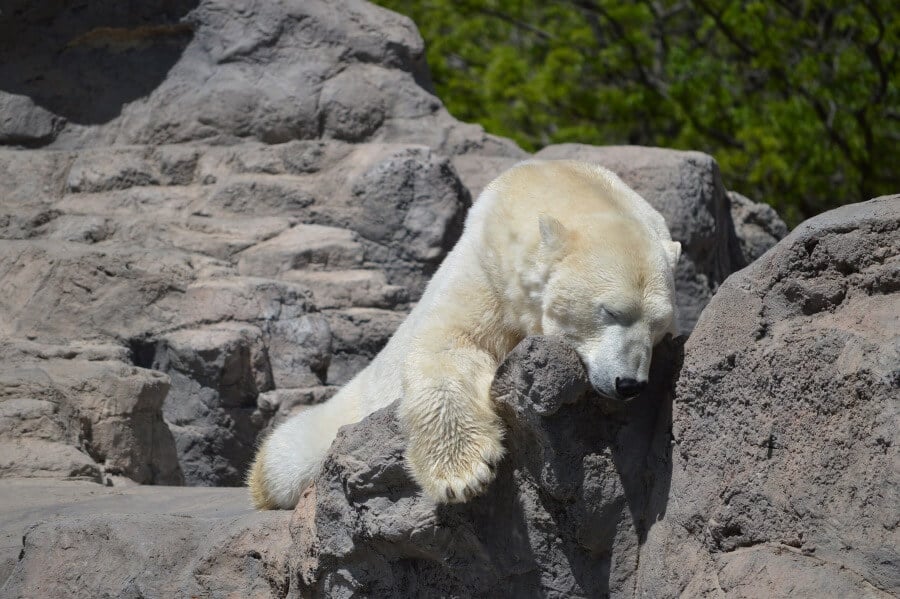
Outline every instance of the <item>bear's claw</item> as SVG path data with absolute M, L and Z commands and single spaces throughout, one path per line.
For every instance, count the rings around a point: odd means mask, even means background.
M 478 459 L 474 466 L 469 465 L 456 468 L 456 472 L 420 481 L 426 493 L 438 502 L 449 503 L 464 503 L 485 492 L 487 488 L 496 476 L 496 462 L 503 454 L 494 452 L 491 456 L 494 460 L 489 460 L 484 457 Z

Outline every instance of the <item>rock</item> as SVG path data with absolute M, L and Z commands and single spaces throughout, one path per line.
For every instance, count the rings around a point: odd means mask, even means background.
M 57 343 L 63 340 L 130 338 L 169 327 L 179 322 L 178 310 L 165 310 L 166 302 L 180 303 L 184 288 L 193 281 L 226 266 L 212 259 L 175 251 L 151 250 L 134 246 L 114 247 L 40 239 L 23 241 L 0 240 L 0 277 L 6 291 L 0 298 L 0 312 L 5 316 L 0 322 L 0 333 L 17 337 L 36 335 L 49 342 Z
M 243 252 L 239 258 L 238 270 L 242 275 L 260 277 L 276 277 L 287 271 L 308 268 L 331 269 L 346 269 L 361 266 L 364 260 L 364 250 L 358 241 L 358 236 L 351 230 L 315 225 L 298 225 L 279 236 L 259 244 Z
M 678 382 L 673 421 L 673 474 L 665 518 L 654 526 L 641 553 L 638 594 L 644 597 L 704 596 L 719 593 L 729 597 L 853 596 L 878 598 L 900 595 L 900 533 L 897 508 L 900 503 L 898 412 L 900 390 L 900 196 L 890 196 L 833 210 L 805 222 L 757 261 L 725 282 L 704 312 L 685 348 L 685 363 Z
M 154 148 L 97 149 L 69 156 L 69 162 L 38 158 L 40 168 L 66 168 L 70 172 L 28 212 L 17 213 L 12 202 L 2 230 L 15 240 L 0 240 L 0 274 L 8 292 L 0 301 L 3 333 L 21 341 L 25 336 L 62 346 L 86 337 L 111 343 L 126 351 L 119 359 L 167 373 L 173 383 L 163 410 L 174 435 L 179 465 L 165 474 L 145 474 L 130 466 L 114 466 L 106 455 L 96 458 L 116 472 L 129 472 L 142 482 L 186 480 L 190 484 L 239 484 L 267 414 L 257 411 L 257 395 L 274 387 L 285 391 L 343 382 L 364 367 L 400 323 L 411 298 L 418 297 L 431 271 L 450 247 L 469 198 L 447 160 L 419 146 L 369 145 L 354 149 L 335 144 L 286 144 L 278 149 L 254 145 L 252 151 L 236 154 L 233 149 L 165 146 Z M 332 201 L 305 205 L 303 215 L 312 223 L 296 223 L 296 205 L 273 200 L 271 214 L 256 217 L 222 210 L 211 216 L 209 199 L 219 193 L 217 184 L 197 184 L 198 178 L 227 182 L 235 171 L 239 177 L 284 178 Z M 367 316 L 341 318 L 320 313 L 309 285 L 315 285 L 324 310 L 378 310 Z M 351 345 L 328 332 L 334 317 L 358 329 Z M 239 382 L 231 381 L 218 370 L 234 362 Z M 78 470 L 66 461 L 57 469 L 61 477 Z M 320 162 L 319 157 L 345 156 L 346 163 Z M 222 398 L 226 387 L 237 390 L 240 400 Z M 97 376 L 91 368 L 73 371 L 78 376 Z M 68 438 L 55 440 L 85 449 L 78 441 Z M 376 188 L 370 193 L 359 181 L 369 181 Z M 164 186 L 172 191 L 165 195 L 152 192 Z M 151 447 L 139 447 L 134 452 L 154 453 Z M 246 187 L 252 206 L 254 187 Z
M 466 504 L 437 506 L 422 495 L 407 473 L 403 457 L 405 441 L 392 406 L 341 430 L 314 485 L 301 497 L 292 526 L 292 565 L 304 596 L 349 596 L 361 589 L 374 596 L 446 595 L 484 597 L 509 596 L 573 597 L 622 596 L 633 588 L 640 543 L 664 506 L 666 498 L 649 492 L 668 480 L 669 395 L 681 345 L 671 342 L 661 346 L 654 362 L 651 391 L 624 405 L 605 402 L 592 394 L 582 365 L 573 350 L 553 339 L 529 338 L 510 354 L 499 369 L 491 392 L 509 429 L 505 444 L 509 451 L 486 495 Z
M 744 264 L 750 264 L 758 258 L 788 234 L 788 228 L 772 207 L 766 204 L 755 202 L 736 192 L 730 191 L 727 194 L 731 204 L 731 214 L 743 258 Z
M 3 119 L 2 142 L 72 148 L 107 145 L 187 143 L 235 143 L 249 139 L 275 144 L 297 139 L 333 138 L 355 142 L 384 141 L 424 143 L 453 155 L 481 148 L 490 153 L 521 153 L 512 142 L 486 135 L 480 127 L 459 123 L 449 115 L 431 89 L 422 40 L 410 19 L 359 0 L 278 3 L 236 7 L 221 0 L 183 0 L 162 5 L 153 1 L 132 12 L 101 4 L 84 9 L 52 7 L 15 0 L 0 17 L 0 38 L 17 41 L 0 45 L 0 76 L 6 92 L 0 106 L 19 107 L 17 119 Z
M 401 286 L 388 284 L 384 272 L 379 270 L 363 270 L 324 271 L 300 270 L 288 271 L 282 275 L 282 279 L 301 284 L 311 291 L 315 305 L 322 310 L 355 307 L 393 308 L 404 305 L 408 300 L 407 290 Z
M 250 277 L 229 277 L 199 280 L 187 286 L 182 300 L 174 303 L 173 309 L 178 309 L 181 315 L 179 324 L 188 325 L 228 321 L 251 322 L 297 318 L 314 309 L 311 291 L 307 287 L 289 282 Z
M 323 315 L 315 314 L 289 320 L 281 320 L 271 323 L 268 328 L 268 350 L 272 357 L 270 361 L 273 380 L 276 388 L 294 388 L 315 386 L 324 383 L 332 354 L 332 333 L 327 319 Z
M 140 483 L 179 484 L 183 479 L 177 463 L 174 441 L 160 414 L 169 386 L 168 377 L 158 372 L 136 367 L 119 360 L 125 356 L 102 346 L 50 346 L 33 343 L 7 343 L 2 348 L 3 366 L 0 370 L 0 441 L 5 447 L 0 472 L 4 476 L 86 478 L 100 482 L 110 475 L 127 476 Z
M 199 154 L 195 148 L 174 146 L 141 146 L 111 150 L 105 148 L 86 150 L 79 153 L 70 168 L 66 183 L 67 191 L 74 193 L 101 192 L 125 189 L 140 186 L 159 186 L 184 185 L 192 182 Z
M 405 317 L 405 313 L 371 308 L 349 308 L 344 310 L 328 311 L 325 314 L 332 332 L 332 354 L 326 377 L 327 383 L 331 385 L 343 385 L 364 368 L 384 346 Z
M 250 325 L 231 323 L 222 323 L 208 328 L 179 330 L 161 337 L 153 347 L 150 367 L 168 374 L 172 385 L 163 407 L 163 414 L 175 440 L 180 466 L 187 484 L 210 486 L 238 486 L 243 484 L 244 474 L 254 453 L 259 426 L 252 419 L 259 393 L 273 388 L 272 370 L 262 331 Z M 151 358 L 149 351 L 143 359 Z
M 0 474 L 4 478 L 14 477 L 35 478 L 57 478 L 62 477 L 75 480 L 89 480 L 99 484 L 103 479 L 101 468 L 92 458 L 73 446 L 24 437 L 11 441 L 0 441 Z
M 63 120 L 52 113 L 38 106 L 27 96 L 0 92 L 0 144 L 5 145 L 40 146 L 51 142 L 63 124 Z
M 285 597 L 290 587 L 286 554 L 290 542 L 287 512 L 253 512 L 244 489 L 197 489 L 135 486 L 114 489 L 90 483 L 0 479 L 0 502 L 4 507 L 0 520 L 0 594 L 4 597 L 202 597 L 223 596 L 246 597 Z

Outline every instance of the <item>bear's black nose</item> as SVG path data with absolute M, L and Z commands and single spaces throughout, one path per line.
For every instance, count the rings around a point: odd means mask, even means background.
M 617 376 L 615 383 L 616 390 L 619 396 L 623 398 L 631 398 L 640 394 L 647 387 L 647 382 L 645 381 L 640 382 L 634 379 L 628 378 L 618 378 Z

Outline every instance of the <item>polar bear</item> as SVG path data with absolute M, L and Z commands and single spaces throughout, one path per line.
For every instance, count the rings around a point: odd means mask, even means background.
M 308 409 L 283 423 L 261 444 L 248 478 L 253 502 L 259 509 L 294 508 L 302 489 L 314 479 L 339 428 L 399 400 L 399 417 L 409 440 L 406 458 L 410 473 L 428 496 L 439 502 L 463 502 L 484 491 L 494 476 L 495 466 L 504 454 L 503 429 L 488 394 L 497 365 L 527 335 L 560 335 L 576 349 L 598 394 L 621 400 L 637 396 L 647 383 L 652 347 L 674 328 L 674 268 L 680 254 L 680 244 L 672 241 L 663 217 L 611 171 L 584 162 L 531 160 L 518 164 L 490 183 L 472 206 L 461 237 L 431 280 L 419 302 L 375 359 L 328 402 Z

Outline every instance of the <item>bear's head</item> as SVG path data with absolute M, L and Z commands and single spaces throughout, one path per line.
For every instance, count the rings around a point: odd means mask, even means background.
M 575 348 L 586 366 L 591 383 L 598 393 L 612 399 L 627 399 L 637 396 L 647 385 L 652 349 L 666 334 L 674 332 L 674 269 L 680 255 L 680 244 L 661 237 L 637 221 L 619 216 L 594 215 L 567 227 L 552 217 L 541 215 L 539 224 L 541 236 L 540 259 L 547 274 L 542 296 L 542 328 L 544 334 L 561 336 Z

